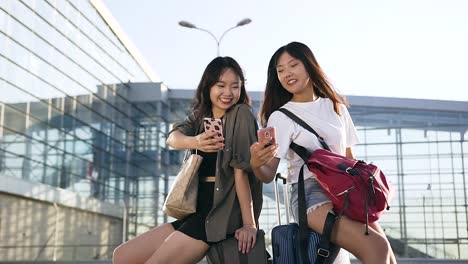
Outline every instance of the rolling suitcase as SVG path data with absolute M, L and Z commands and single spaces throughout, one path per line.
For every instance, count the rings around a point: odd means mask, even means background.
M 278 223 L 279 225 L 273 228 L 271 232 L 273 256 L 273 263 L 278 264 L 303 264 L 301 256 L 301 250 L 299 236 L 299 225 L 296 223 L 289 223 L 289 205 L 286 179 L 282 177 L 280 173 L 277 173 L 275 179 L 275 196 L 277 207 Z M 320 234 L 310 229 L 307 229 L 307 254 L 309 263 L 315 263 L 317 259 L 317 255 L 319 247 L 321 236 Z M 349 257 L 347 252 L 332 244 L 329 247 L 330 255 L 325 259 L 324 263 L 349 263 Z M 284 201 L 286 212 L 286 225 L 281 225 L 281 215 L 278 185 L 278 179 L 282 179 L 283 185 Z

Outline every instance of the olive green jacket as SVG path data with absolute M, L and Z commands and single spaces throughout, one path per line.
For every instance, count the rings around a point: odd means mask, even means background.
M 250 107 L 244 104 L 240 104 L 231 108 L 224 116 L 223 134 L 225 138 L 225 146 L 224 150 L 218 152 L 216 167 L 216 177 L 213 206 L 207 217 L 205 224 L 207 236 L 207 240 L 211 242 L 217 242 L 226 238 L 226 235 L 234 234 L 236 230 L 243 225 L 240 207 L 236 193 L 234 177 L 234 168 L 238 168 L 248 172 L 254 210 L 254 217 L 257 225 L 263 202 L 262 189 L 262 183 L 255 177 L 250 166 L 250 146 L 257 141 L 257 133 L 258 125 Z M 194 136 L 198 134 L 198 131 L 203 131 L 203 123 L 197 124 L 193 113 L 183 121 L 175 125 L 171 132 L 177 130 L 188 136 Z

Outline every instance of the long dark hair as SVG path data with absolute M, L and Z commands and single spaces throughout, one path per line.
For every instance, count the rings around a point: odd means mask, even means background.
M 267 81 L 265 91 L 263 104 L 259 113 L 260 123 L 265 127 L 269 118 L 272 113 L 286 103 L 291 100 L 293 94 L 287 91 L 281 84 L 278 78 L 276 67 L 280 56 L 285 52 L 303 63 L 313 85 L 314 93 L 318 96 L 324 98 L 328 98 L 333 101 L 334 111 L 338 114 L 340 114 L 339 105 L 340 103 L 347 106 L 346 99 L 334 91 L 334 90 L 309 47 L 302 43 L 296 42 L 291 42 L 276 51 L 270 60 L 267 75 Z
M 210 97 L 210 90 L 219 80 L 220 76 L 228 69 L 232 69 L 239 77 L 241 81 L 240 85 L 241 91 L 239 99 L 236 104 L 246 104 L 250 106 L 250 99 L 246 92 L 245 83 L 245 78 L 242 69 L 235 59 L 229 57 L 215 57 L 207 66 L 198 85 L 192 107 L 192 110 L 198 123 L 201 123 L 203 118 L 212 116 L 212 105 Z

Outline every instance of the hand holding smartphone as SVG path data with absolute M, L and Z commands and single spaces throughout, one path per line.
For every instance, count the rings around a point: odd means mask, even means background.
M 262 128 L 257 131 L 258 137 L 258 141 L 261 142 L 266 141 L 264 140 L 269 140 L 269 143 L 266 144 L 265 147 L 268 147 L 274 144 L 276 144 L 275 132 L 275 128 L 273 127 L 265 127 L 267 128 Z

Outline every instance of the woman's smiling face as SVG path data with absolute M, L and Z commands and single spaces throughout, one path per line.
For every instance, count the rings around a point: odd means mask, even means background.
M 241 90 L 241 79 L 231 68 L 227 68 L 220 76 L 218 81 L 215 85 L 211 87 L 210 92 L 210 99 L 212 104 L 212 108 L 213 116 L 216 118 L 223 116 L 225 112 L 239 101 Z
M 289 92 L 293 94 L 300 94 L 304 92 L 306 88 L 310 88 L 310 78 L 306 70 L 304 64 L 300 60 L 292 57 L 289 53 L 285 52 L 280 55 L 276 66 L 277 74 L 278 78 L 282 86 Z

